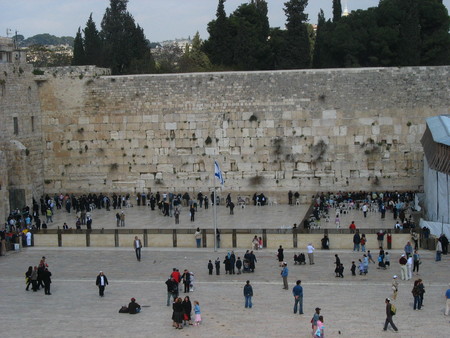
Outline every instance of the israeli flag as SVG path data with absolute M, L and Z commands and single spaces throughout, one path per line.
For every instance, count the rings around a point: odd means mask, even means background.
M 224 180 L 223 178 L 222 171 L 221 171 L 218 163 L 216 162 L 218 161 L 214 161 L 215 172 L 214 174 L 220 182 L 222 186 L 224 184 Z

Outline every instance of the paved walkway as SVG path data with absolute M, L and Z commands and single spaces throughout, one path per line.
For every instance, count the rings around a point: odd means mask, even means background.
M 199 209 L 195 216 L 195 222 L 191 222 L 188 207 L 181 207 L 180 224 L 176 226 L 174 217 L 164 217 L 158 209 L 153 211 L 148 207 L 135 207 L 116 210 L 111 209 L 108 213 L 105 209 L 95 210 L 91 212 L 93 220 L 93 229 L 103 228 L 108 229 L 116 228 L 115 214 L 124 210 L 126 217 L 126 228 L 137 229 L 149 228 L 160 229 L 192 229 L 198 227 L 202 229 L 213 229 L 213 208 L 205 209 Z M 229 210 L 223 205 L 217 206 L 217 224 L 220 229 L 268 229 L 291 228 L 295 222 L 299 226 L 310 206 L 305 204 L 292 206 L 286 205 L 260 206 L 247 206 L 243 209 L 238 207 L 234 208 L 234 215 L 229 215 Z M 355 221 L 357 228 L 394 229 L 395 222 L 391 213 L 387 213 L 385 219 L 381 219 L 379 212 L 369 212 L 367 218 L 363 218 L 363 213 L 358 210 L 352 210 L 345 214 L 341 214 L 340 223 L 342 228 L 347 229 L 351 222 Z M 61 227 L 65 221 L 69 226 L 75 228 L 76 213 L 68 213 L 63 209 L 55 211 L 54 222 L 48 224 L 49 229 Z M 335 209 L 331 209 L 329 222 L 322 220 L 320 225 L 322 229 L 336 228 L 335 219 Z
M 292 265 L 293 251 L 286 251 L 285 256 L 290 270 L 288 280 L 291 289 L 296 279 L 301 279 L 304 290 L 304 316 L 292 314 L 293 298 L 291 291 L 283 291 L 279 268 L 273 251 L 263 250 L 256 253 L 258 261 L 254 274 L 209 276 L 206 268 L 208 260 L 226 256 L 226 248 L 216 253 L 208 249 L 143 249 L 142 262 L 137 262 L 133 250 L 126 248 L 73 248 L 27 248 L 19 252 L 11 252 L 5 257 L 0 257 L 0 312 L 2 316 L 1 337 L 172 337 L 176 336 L 187 337 L 310 337 L 310 320 L 316 306 L 320 307 L 325 319 L 326 337 L 448 337 L 450 318 L 443 315 L 445 304 L 444 294 L 450 280 L 448 272 L 450 256 L 445 256 L 441 262 L 435 263 L 432 252 L 421 252 L 423 260 L 419 277 L 424 280 L 426 291 L 423 310 L 412 311 L 412 281 L 400 281 L 399 296 L 395 304 L 398 310 L 394 319 L 400 333 L 382 332 L 385 316 L 384 298 L 390 295 L 391 276 L 400 272 L 396 262 L 401 252 L 391 252 L 392 266 L 390 270 L 378 270 L 372 263 L 367 276 L 351 276 L 349 269 L 352 260 L 357 260 L 361 254 L 348 251 L 317 251 L 315 255 L 316 265 Z M 164 283 L 173 267 L 189 269 L 195 273 L 195 291 L 190 295 L 192 300 L 199 300 L 202 310 L 203 324 L 199 327 L 187 327 L 183 330 L 175 330 L 171 325 L 172 309 L 166 306 L 166 287 Z M 29 265 L 36 265 L 44 254 L 53 274 L 52 295 L 47 297 L 43 292 L 25 291 L 24 273 Z M 128 304 L 130 297 L 135 297 L 140 304 L 145 306 L 142 313 L 134 316 L 118 313 L 120 306 Z M 242 291 L 247 278 L 254 287 L 254 309 L 245 309 Z M 94 281 L 99 270 L 103 270 L 109 279 L 104 298 L 100 298 Z M 334 278 L 334 256 L 337 252 L 345 267 L 344 279 Z M 244 255 L 241 250 L 236 255 Z

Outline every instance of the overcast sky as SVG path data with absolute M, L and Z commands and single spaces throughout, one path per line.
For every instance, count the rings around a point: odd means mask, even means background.
M 78 27 L 84 28 L 88 18 L 91 12 L 98 29 L 104 13 L 110 2 L 109 0 L 0 0 L 0 36 L 6 36 L 6 30 L 16 31 L 27 38 L 36 34 L 47 33 L 58 36 L 75 36 Z M 146 36 L 151 42 L 191 37 L 198 31 L 202 39 L 208 38 L 207 23 L 215 18 L 218 0 L 129 0 L 128 10 L 143 29 Z M 286 18 L 283 11 L 285 0 L 267 0 L 269 11 L 270 27 L 284 27 Z M 316 23 L 319 10 L 323 9 L 327 18 L 331 18 L 332 6 L 332 0 L 309 0 L 307 11 L 310 23 Z M 376 6 L 380 0 L 347 0 L 348 10 L 363 9 Z M 227 0 L 224 7 L 228 16 L 241 4 L 250 1 L 242 0 Z M 444 0 L 445 7 L 450 8 L 450 0 Z M 346 1 L 341 0 L 343 7 Z

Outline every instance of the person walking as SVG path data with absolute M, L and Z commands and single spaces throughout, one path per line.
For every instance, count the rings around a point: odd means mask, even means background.
M 134 243 L 134 247 L 136 255 L 137 260 L 140 261 L 141 261 L 141 251 L 142 245 L 141 240 L 137 237 L 139 236 L 135 236 Z
M 341 264 L 340 259 L 336 253 L 335 255 L 335 277 L 339 277 L 339 272 L 340 266 Z
M 449 284 L 449 290 L 448 288 L 445 294 L 446 300 L 446 302 L 445 315 L 448 316 L 450 315 L 450 282 Z
M 313 243 L 309 243 L 307 247 L 308 258 L 309 260 L 309 264 L 312 265 L 314 264 L 314 251 L 315 249 L 313 245 L 311 244 Z
M 33 268 L 34 267 L 30 266 L 29 267 L 25 274 L 26 284 L 26 291 L 29 291 L 29 287 L 32 282 L 31 277 L 33 272 Z
M 302 315 L 303 313 L 303 288 L 301 285 L 301 280 L 297 280 L 296 284 L 297 285 L 293 287 L 293 290 L 292 290 L 295 301 L 293 311 L 295 315 L 297 312 L 298 307 L 299 309 L 299 314 Z
M 252 301 L 253 293 L 253 289 L 251 285 L 249 280 L 247 280 L 243 290 L 243 292 L 245 299 L 245 308 L 252 308 Z
M 383 330 L 383 331 L 387 331 L 388 324 L 390 324 L 393 329 L 397 332 L 398 330 L 393 321 L 393 315 L 395 315 L 396 311 L 392 304 L 390 302 L 392 301 L 388 298 L 385 299 L 386 309 L 386 317 L 385 324 Z
M 420 254 L 419 256 L 418 250 L 415 250 L 413 256 L 413 272 L 416 272 L 416 275 L 419 275 L 419 266 L 421 263 L 420 258 Z
M 398 281 L 398 277 L 399 276 L 395 275 L 393 277 L 391 289 L 392 289 L 392 293 L 393 292 L 391 297 L 395 300 L 396 300 L 398 291 L 398 285 L 399 285 Z
M 101 270 L 99 273 L 99 274 L 96 279 L 96 285 L 98 286 L 99 290 L 99 296 L 102 297 L 104 296 L 104 291 L 107 284 L 108 286 L 108 280 L 107 278 Z
M 283 281 L 283 289 L 288 290 L 288 283 L 287 279 L 288 275 L 288 270 L 287 263 L 283 261 L 281 274 Z

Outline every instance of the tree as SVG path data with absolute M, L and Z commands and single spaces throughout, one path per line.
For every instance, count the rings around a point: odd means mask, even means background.
M 342 9 L 341 0 L 333 0 L 333 22 L 338 22 L 340 19 L 342 15 Z
M 327 55 L 329 55 L 329 49 L 327 45 L 328 40 L 327 35 L 328 31 L 327 30 L 328 26 L 325 18 L 323 10 L 321 9 L 318 15 L 318 21 L 316 33 L 316 38 L 314 46 L 313 61 L 313 68 L 325 68 L 331 66 Z
M 131 72 L 142 72 L 141 66 L 147 69 L 152 67 L 152 60 L 149 48 L 142 29 L 136 25 L 133 17 L 127 10 L 127 6 L 128 0 L 110 0 L 110 7 L 106 9 L 101 25 L 102 28 L 101 35 L 103 42 L 103 66 L 111 68 L 113 74 L 125 74 Z
M 83 29 L 84 35 L 84 45 L 85 59 L 87 64 L 100 66 L 102 63 L 102 42 L 98 31 L 95 23 L 92 18 L 92 12 L 87 22 L 84 31 Z
M 82 35 L 81 34 L 81 28 L 78 28 L 78 31 L 74 40 L 74 47 L 73 54 L 72 65 L 85 65 L 85 54 Z
M 209 39 L 204 42 L 202 47 L 203 51 L 207 54 L 213 64 L 225 66 L 231 66 L 233 63 L 233 53 L 232 51 L 233 43 L 231 35 L 231 29 L 230 24 L 225 12 L 224 6 L 225 0 L 219 0 L 219 1 L 216 13 L 216 19 L 208 23 L 208 27 Z
M 420 59 L 422 65 L 446 65 L 450 64 L 450 37 L 449 32 L 450 24 L 450 20 L 447 9 L 443 4 L 441 0 L 423 0 L 418 3 L 419 20 L 421 29 L 420 34 L 421 42 Z
M 306 23 L 308 20 L 308 15 L 304 12 L 308 2 L 307 0 L 290 0 L 284 4 L 285 8 L 284 10 L 287 18 L 286 25 L 285 45 L 282 50 L 280 57 L 280 67 L 286 69 L 309 68 L 311 64 L 310 45 Z
M 245 70 L 252 70 L 269 69 L 271 65 L 270 47 L 268 41 L 270 29 L 267 15 L 268 11 L 266 2 L 262 0 L 255 0 L 248 4 L 243 4 L 236 9 L 230 17 L 230 23 L 232 27 L 233 45 L 233 63 L 238 69 Z

